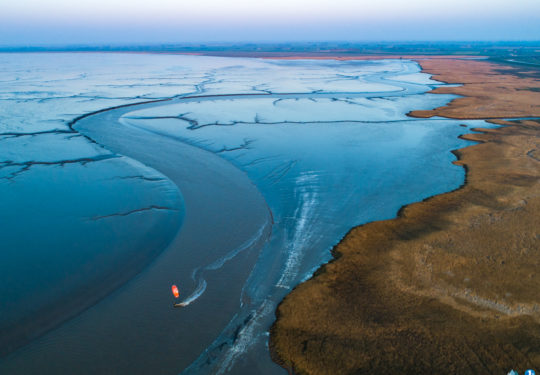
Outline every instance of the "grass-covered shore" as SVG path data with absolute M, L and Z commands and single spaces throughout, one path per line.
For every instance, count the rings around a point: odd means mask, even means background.
M 404 207 L 396 219 L 371 223 L 353 229 L 334 250 L 335 260 L 321 268 L 313 278 L 297 287 L 278 307 L 276 322 L 271 331 L 271 346 L 275 360 L 295 374 L 391 373 L 396 374 L 491 374 L 540 367 L 540 279 L 536 271 L 540 265 L 540 141 L 540 121 L 498 121 L 506 126 L 463 136 L 479 144 L 454 152 L 467 171 L 466 183 L 461 189 Z M 427 59 L 420 62 L 425 72 L 434 74 L 434 79 L 465 84 L 459 87 L 441 88 L 435 91 L 466 96 L 436 110 L 412 112 L 417 117 L 442 116 L 456 118 L 534 117 L 540 116 L 540 84 L 531 68 L 509 67 L 491 62 L 449 59 Z

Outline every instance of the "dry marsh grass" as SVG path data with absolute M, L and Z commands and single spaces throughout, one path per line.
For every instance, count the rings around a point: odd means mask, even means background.
M 540 368 L 540 199 L 540 123 L 535 121 L 499 122 L 507 126 L 464 136 L 480 143 L 457 151 L 458 163 L 467 167 L 467 180 L 464 188 L 405 207 L 396 219 L 370 223 L 353 229 L 333 251 L 340 256 L 320 270 L 315 277 L 300 285 L 280 304 L 271 334 L 272 353 L 277 362 L 296 374 L 359 374 L 363 373 L 408 374 L 506 374 L 512 367 L 521 373 L 527 368 Z M 538 84 L 492 64 L 483 61 L 427 60 L 421 62 L 424 69 L 447 82 L 466 82 L 462 87 L 435 90 L 467 95 L 437 110 L 412 112 L 416 116 L 442 116 L 460 118 L 539 116 L 540 92 L 526 91 L 531 96 L 524 99 L 519 88 Z

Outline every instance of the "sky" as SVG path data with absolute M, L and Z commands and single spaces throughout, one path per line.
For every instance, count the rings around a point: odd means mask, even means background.
M 417 41 L 536 40 L 540 40 L 540 0 L 246 0 L 0 0 L 0 45 L 117 44 L 229 42 L 348 41 Z

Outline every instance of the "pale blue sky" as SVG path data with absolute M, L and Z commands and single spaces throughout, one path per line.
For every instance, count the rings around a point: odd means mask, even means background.
M 540 40 L 540 0 L 368 0 L 227 0 L 77 0 L 0 0 L 0 45 L 23 44 L 106 43 L 150 43 L 224 41 L 287 41 L 332 40 L 367 41 L 382 40 Z

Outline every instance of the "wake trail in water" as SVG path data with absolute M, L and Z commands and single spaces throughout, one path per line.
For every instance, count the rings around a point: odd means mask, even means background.
M 252 237 L 247 240 L 241 245 L 228 253 L 224 256 L 205 266 L 194 269 L 192 273 L 192 280 L 195 281 L 197 286 L 193 292 L 184 300 L 174 305 L 176 307 L 185 307 L 194 302 L 203 295 L 207 287 L 207 282 L 204 278 L 205 271 L 214 271 L 219 269 L 225 265 L 228 262 L 233 259 L 239 254 L 253 247 L 261 240 L 265 237 L 268 238 L 271 233 L 267 230 L 271 222 L 266 221 Z
M 295 225 L 294 223 L 292 238 L 289 242 L 287 259 L 285 263 L 285 267 L 279 280 L 275 286 L 287 289 L 291 287 L 293 281 L 298 273 L 298 269 L 302 260 L 303 253 L 306 249 L 306 245 L 309 241 L 311 235 L 313 235 L 310 230 L 310 225 L 316 218 L 316 212 L 318 207 L 319 199 L 318 192 L 312 188 L 317 185 L 317 174 L 305 173 L 296 178 L 296 183 L 297 187 L 295 193 L 298 197 L 299 204 L 296 208 L 294 214 Z

